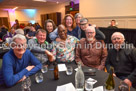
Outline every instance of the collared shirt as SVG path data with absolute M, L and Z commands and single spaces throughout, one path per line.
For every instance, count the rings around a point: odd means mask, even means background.
M 102 70 L 103 69 L 105 65 L 105 61 L 107 56 L 107 48 L 106 50 L 104 41 L 96 40 L 91 44 L 89 44 L 87 40 L 85 39 L 87 38 L 82 38 L 80 41 L 80 42 L 76 48 L 76 62 L 80 62 L 79 61 L 83 63 L 85 65 L 91 67 L 97 68 Z
M 75 51 L 74 51 L 76 43 L 77 43 L 78 39 L 77 38 L 73 36 L 67 35 L 67 38 L 64 44 L 64 42 L 58 42 L 54 41 L 53 43 L 53 47 L 54 46 L 52 51 L 54 56 L 56 57 L 56 61 L 61 62 L 72 62 L 75 58 Z
M 47 62 L 48 60 L 48 58 L 46 54 L 45 55 L 45 50 L 49 50 L 51 48 L 47 48 L 49 47 L 48 42 L 45 41 L 44 43 L 40 45 L 41 44 L 39 44 L 37 39 L 30 39 L 28 42 L 28 46 L 32 53 L 39 59 L 41 63 Z

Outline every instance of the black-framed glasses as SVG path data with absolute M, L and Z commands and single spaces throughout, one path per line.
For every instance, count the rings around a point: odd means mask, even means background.
M 82 23 L 84 24 L 79 24 L 82 26 L 86 25 L 88 23 Z
M 61 30 L 63 31 L 59 31 L 59 33 L 63 33 L 64 31 L 64 34 L 66 30 Z

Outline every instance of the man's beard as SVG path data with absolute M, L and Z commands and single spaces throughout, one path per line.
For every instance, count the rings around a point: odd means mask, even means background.
M 93 38 L 87 38 L 88 41 L 93 41 L 95 39 Z

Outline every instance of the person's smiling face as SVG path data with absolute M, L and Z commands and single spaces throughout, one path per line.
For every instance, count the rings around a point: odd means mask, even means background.
M 66 40 L 67 36 L 67 30 L 64 25 L 59 25 L 58 28 L 58 32 L 59 36 L 62 40 Z

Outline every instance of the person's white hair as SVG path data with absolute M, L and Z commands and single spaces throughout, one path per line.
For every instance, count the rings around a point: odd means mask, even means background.
M 85 31 L 90 30 L 94 30 L 95 33 L 95 27 L 93 26 L 88 26 Z
M 12 39 L 12 40 L 14 43 L 16 39 L 26 40 L 26 37 L 24 35 L 20 34 L 16 34 Z
M 24 30 L 22 29 L 18 29 L 14 32 L 16 32 L 16 34 L 20 34 L 24 35 Z
M 113 40 L 113 37 L 116 35 L 120 35 L 124 41 L 125 39 L 124 35 L 120 32 L 114 32 L 111 37 L 111 40 Z
M 80 13 L 76 13 L 75 15 L 75 19 L 79 16 L 81 16 L 83 19 L 83 15 Z

